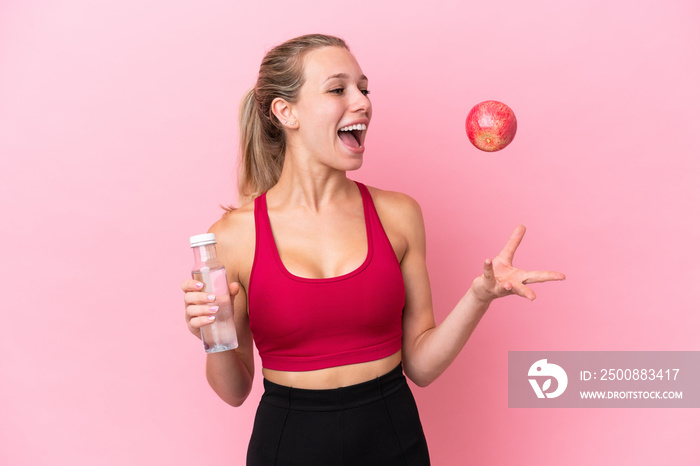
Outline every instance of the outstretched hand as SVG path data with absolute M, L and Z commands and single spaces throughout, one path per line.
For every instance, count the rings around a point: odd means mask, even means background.
M 513 257 L 527 229 L 522 225 L 518 225 L 512 233 L 506 245 L 496 257 L 492 260 L 487 259 L 484 263 L 482 276 L 476 278 L 472 286 L 472 290 L 477 298 L 485 302 L 489 302 L 497 298 L 513 294 L 532 300 L 536 298 L 534 291 L 525 285 L 558 280 L 563 280 L 567 277 L 562 273 L 551 271 L 528 271 L 519 269 L 513 266 Z

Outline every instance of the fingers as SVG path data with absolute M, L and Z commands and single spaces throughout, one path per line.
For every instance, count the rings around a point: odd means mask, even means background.
M 510 281 L 506 280 L 499 283 L 494 276 L 493 262 L 489 259 L 485 259 L 483 267 L 483 275 L 488 287 L 491 288 L 497 297 L 501 297 L 513 294 L 517 294 L 526 297 L 531 300 L 534 299 L 534 292 L 522 284 L 513 285 Z
M 528 287 L 524 285 L 517 285 L 513 287 L 513 293 L 532 301 L 536 300 L 536 295 L 534 291 Z
M 208 325 L 214 322 L 219 308 L 215 303 L 216 295 L 204 292 L 200 292 L 192 291 L 185 294 L 186 311 L 185 318 L 190 332 L 201 339 L 200 331 L 203 326 Z
M 533 290 L 521 284 L 514 285 L 507 281 L 505 281 L 498 284 L 496 292 L 499 297 L 507 296 L 513 294 L 523 297 L 533 302 L 536 298 L 536 295 Z
M 189 330 L 196 336 L 201 338 L 200 331 L 201 327 L 212 323 L 215 319 L 219 308 L 214 303 L 217 297 L 213 294 L 202 292 L 191 291 L 185 293 L 185 298 L 186 310 L 185 317 Z
M 485 279 L 489 281 L 493 281 L 494 279 L 494 274 L 492 261 L 490 259 L 486 259 L 484 262 L 483 267 L 483 274 Z
M 216 319 L 216 315 L 204 316 L 193 317 L 189 319 L 188 324 L 191 330 L 195 335 L 206 325 L 211 325 Z
M 525 225 L 518 225 L 514 230 L 506 244 L 499 254 L 499 256 L 503 256 L 511 264 L 516 250 L 520 243 L 526 231 Z
M 497 293 L 500 296 L 505 296 L 511 294 L 513 287 L 511 283 L 506 281 L 507 282 L 503 282 L 498 286 Z
M 186 305 L 213 303 L 216 299 L 216 295 L 205 292 L 197 292 L 193 291 L 185 293 L 184 301 Z
M 200 304 L 209 301 L 213 301 L 213 299 L 209 299 L 210 294 L 204 291 L 200 291 L 204 288 L 204 284 L 195 280 L 187 280 L 180 285 L 185 294 L 185 304 Z M 240 285 L 236 282 L 229 283 L 229 295 L 234 296 L 240 292 Z
M 193 279 L 189 279 L 182 282 L 181 287 L 182 291 L 186 292 L 193 291 L 201 291 L 203 287 L 203 283 Z
M 196 336 L 201 338 L 200 331 L 201 328 L 214 322 L 219 308 L 215 303 L 217 297 L 212 293 L 202 291 L 204 287 L 203 283 L 199 281 L 190 279 L 184 281 L 181 285 L 181 289 L 185 292 L 184 301 L 186 308 L 185 317 L 190 331 Z M 235 282 L 229 285 L 229 293 L 234 297 L 240 290 L 240 285 Z
M 527 278 L 521 282 L 524 284 L 539 283 L 550 281 L 556 281 L 565 280 L 566 276 L 562 273 L 553 271 L 533 271 L 527 273 Z

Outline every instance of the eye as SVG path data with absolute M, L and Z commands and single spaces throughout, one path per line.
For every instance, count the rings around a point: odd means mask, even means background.
M 342 95 L 344 93 L 344 89 L 342 88 L 338 88 L 327 91 L 330 93 L 334 93 L 338 95 Z M 370 91 L 365 89 L 365 90 L 360 89 L 360 92 L 364 95 L 366 96 L 370 94 Z

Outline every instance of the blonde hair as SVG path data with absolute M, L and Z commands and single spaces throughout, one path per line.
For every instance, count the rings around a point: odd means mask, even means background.
M 239 116 L 241 157 L 238 171 L 239 201 L 242 205 L 270 189 L 279 179 L 284 161 L 286 145 L 286 137 L 283 127 L 271 110 L 272 101 L 279 97 L 290 103 L 296 103 L 300 89 L 304 82 L 303 60 L 306 53 L 314 49 L 330 46 L 342 47 L 349 50 L 345 42 L 337 37 L 319 34 L 312 34 L 298 37 L 287 41 L 271 49 L 263 58 L 255 86 L 246 93 L 241 102 Z M 235 210 L 235 207 L 221 207 L 228 211 Z

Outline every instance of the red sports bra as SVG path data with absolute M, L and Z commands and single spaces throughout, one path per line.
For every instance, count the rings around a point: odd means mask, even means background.
M 315 279 L 296 276 L 290 273 L 282 263 L 273 237 L 267 211 L 266 192 L 255 199 L 256 250 L 248 290 L 250 327 L 264 367 L 275 370 L 292 371 L 306 371 L 376 360 L 389 356 L 401 349 L 402 327 L 402 313 L 405 301 L 405 289 L 399 262 L 377 214 L 369 190 L 361 183 L 355 181 L 362 195 L 368 246 L 367 258 L 356 270 L 337 277 Z

